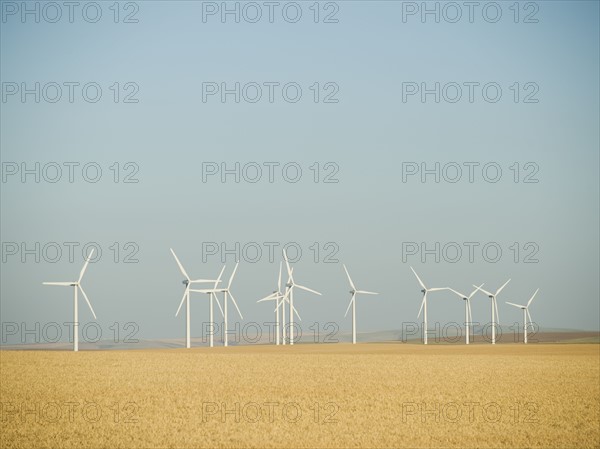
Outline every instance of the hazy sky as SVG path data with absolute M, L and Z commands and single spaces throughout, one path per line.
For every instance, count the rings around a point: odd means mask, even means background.
M 345 263 L 359 288 L 378 291 L 380 296 L 358 297 L 358 331 L 399 329 L 402 322 L 416 321 L 421 295 L 410 264 L 430 286 L 449 286 L 469 293 L 474 282 L 495 289 L 512 277 L 498 301 L 503 326 L 522 319 L 521 313 L 503 301 L 526 302 L 536 288 L 541 288 L 530 313 L 541 327 L 599 329 L 599 3 L 591 1 L 479 4 L 470 20 L 465 4 L 427 3 L 429 9 L 439 8 L 439 23 L 433 14 L 421 17 L 421 2 L 283 2 L 274 8 L 271 24 L 268 5 L 239 3 L 240 16 L 206 15 L 222 2 L 120 2 L 117 22 L 113 2 L 80 3 L 69 22 L 69 8 L 62 3 L 30 2 L 40 13 L 21 16 L 21 2 L 2 2 L 1 43 L 1 237 L 2 243 L 1 322 L 62 322 L 72 320 L 71 290 L 42 286 L 42 281 L 75 281 L 83 263 L 82 247 L 97 241 L 102 257 L 89 267 L 83 282 L 107 339 L 111 323 L 137 322 L 141 338 L 183 338 L 185 316 L 174 316 L 183 291 L 180 274 L 168 248 L 174 248 L 192 277 L 216 277 L 225 256 L 227 278 L 237 258 L 233 253 L 206 254 L 213 247 L 246 248 L 232 289 L 247 322 L 273 320 L 272 306 L 255 303 L 274 289 L 282 245 L 293 242 L 303 250 L 294 272 L 297 282 L 323 292 L 322 298 L 299 292 L 294 300 L 306 326 L 333 321 L 347 331 L 351 321 L 343 316 L 350 294 L 341 263 Z M 445 291 L 429 298 L 430 322 L 463 321 L 463 302 Z M 205 296 L 192 297 L 193 335 L 198 335 L 208 313 Z M 489 299 L 479 294 L 472 300 L 475 321 L 489 322 Z M 424 162 L 430 170 L 439 162 L 440 183 L 433 174 L 403 177 L 403 170 L 420 168 Z M 202 176 L 222 163 L 232 170 L 240 163 L 240 183 L 231 175 Z M 239 82 L 239 104 L 234 93 L 202 96 L 214 88 L 233 90 Z M 80 322 L 93 319 L 84 302 L 80 301 Z M 421 258 L 420 244 L 434 250 L 438 241 L 440 252 Z M 21 181 L 23 167 L 34 171 L 38 162 L 40 183 L 32 172 Z M 67 242 L 79 243 L 70 262 Z M 262 178 L 253 184 L 257 167 L 262 167 Z M 77 163 L 70 183 L 68 163 Z M 137 263 L 123 262 L 135 250 Z M 276 260 L 269 261 L 269 246 L 275 248 Z M 463 177 L 450 183 L 459 166 Z M 269 162 L 273 168 L 273 183 L 269 182 Z M 299 85 L 302 95 L 292 103 Z M 97 87 L 103 95 L 94 103 Z M 263 95 L 255 102 L 258 85 Z M 295 183 L 297 166 L 303 171 Z

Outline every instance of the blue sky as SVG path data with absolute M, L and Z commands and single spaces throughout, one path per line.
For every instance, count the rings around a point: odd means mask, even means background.
M 297 281 L 323 292 L 323 297 L 297 296 L 297 305 L 306 323 L 334 321 L 347 330 L 351 321 L 342 317 L 349 297 L 342 261 L 362 288 L 382 292 L 358 302 L 359 330 L 398 329 L 403 321 L 415 321 L 421 293 L 408 265 L 412 265 L 430 285 L 449 285 L 462 291 L 481 281 L 493 290 L 512 277 L 499 304 L 502 325 L 522 320 L 519 310 L 506 307 L 503 301 L 525 302 L 537 287 L 541 290 L 531 313 L 542 327 L 599 329 L 599 130 L 599 6 L 597 2 L 537 2 L 536 23 L 523 23 L 526 2 L 519 3 L 519 23 L 515 23 L 511 3 L 501 3 L 502 19 L 492 24 L 476 12 L 473 22 L 422 21 L 417 14 L 401 21 L 406 2 L 337 2 L 336 23 L 315 23 L 310 2 L 298 2 L 304 16 L 298 23 L 289 23 L 276 13 L 273 23 L 223 22 L 215 15 L 202 22 L 203 2 L 137 2 L 136 23 L 114 23 L 110 3 L 100 3 L 103 15 L 97 23 L 89 23 L 76 11 L 73 23 L 7 15 L 0 25 L 2 87 L 55 83 L 98 83 L 103 96 L 96 104 L 85 101 L 78 87 L 72 104 L 64 97 L 56 103 L 10 94 L 1 102 L 1 156 L 4 174 L 9 164 L 94 163 L 104 170 L 98 183 L 85 182 L 79 169 L 72 184 L 64 176 L 55 183 L 9 176 L 2 182 L 0 219 L 3 247 L 0 308 L 3 322 L 62 322 L 71 318 L 70 292 L 41 286 L 43 280 L 72 280 L 82 266 L 81 249 L 72 264 L 65 255 L 55 263 L 7 254 L 7 245 L 58 242 L 98 242 L 104 253 L 89 269 L 83 282 L 104 330 L 114 322 L 137 321 L 142 338 L 181 338 L 185 321 L 174 316 L 182 291 L 180 275 L 168 249 L 173 247 L 194 277 L 215 277 L 222 266 L 219 256 L 209 256 L 203 264 L 202 242 L 234 243 L 298 242 L 304 253 L 296 265 Z M 233 290 L 247 321 L 269 321 L 272 309 L 254 302 L 272 290 L 279 266 L 263 257 L 255 263 L 242 259 Z M 303 169 L 299 183 L 286 182 L 278 170 L 274 182 L 220 182 L 217 176 L 202 182 L 202 166 L 206 163 L 295 163 Z M 258 103 L 221 101 L 217 95 L 202 101 L 203 84 L 298 83 L 303 95 L 297 103 L 286 102 L 277 88 L 273 104 L 264 97 Z M 402 102 L 403 84 L 496 83 L 503 89 L 499 102 L 488 103 L 476 87 L 474 101 L 447 102 L 413 96 Z M 456 262 L 402 255 L 406 242 L 425 242 L 428 247 L 455 242 L 497 243 L 504 253 L 497 263 L 488 262 L 478 251 L 472 263 L 464 255 Z M 405 163 L 479 163 L 474 182 L 433 182 L 433 177 L 401 179 Z M 462 320 L 462 303 L 444 292 L 430 300 L 430 320 L 443 323 Z M 113 163 L 135 163 L 139 183 L 113 183 Z M 114 262 L 112 246 L 116 241 L 122 252 L 127 241 L 137 244 L 139 263 Z M 338 166 L 337 183 L 313 182 L 313 163 Z M 513 182 L 514 163 L 537 165 L 536 183 Z M 487 298 L 480 296 L 473 303 L 474 318 L 482 323 L 489 319 Z M 497 183 L 484 181 L 480 168 L 488 162 L 503 169 Z M 194 323 L 207 319 L 204 298 L 193 300 Z M 339 263 L 324 263 L 325 243 L 333 241 Z M 337 87 L 336 103 L 322 102 L 325 82 Z M 123 95 L 132 92 L 124 83 L 135 83 L 137 103 L 123 103 Z M 522 261 L 531 248 L 537 248 L 536 264 Z M 80 320 L 87 321 L 92 317 L 81 303 Z M 320 102 L 314 103 L 314 84 L 319 82 Z M 119 82 L 119 102 L 114 103 L 114 82 Z M 522 102 L 536 88 L 535 103 Z M 315 264 L 313 242 L 321 249 Z M 236 256 L 227 257 L 227 275 Z M 520 249 L 517 263 L 514 259 L 514 242 Z M 513 99 L 518 82 L 519 102 Z

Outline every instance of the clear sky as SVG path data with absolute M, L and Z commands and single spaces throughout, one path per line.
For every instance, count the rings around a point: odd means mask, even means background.
M 192 277 L 216 277 L 223 254 L 205 254 L 211 244 L 246 247 L 232 290 L 247 322 L 272 320 L 272 307 L 255 302 L 274 289 L 282 245 L 296 241 L 303 253 L 294 270 L 297 282 L 323 292 L 322 298 L 299 292 L 295 300 L 304 324 L 334 322 L 347 331 L 351 322 L 343 316 L 350 294 L 341 263 L 345 263 L 359 288 L 381 292 L 379 296 L 358 298 L 359 331 L 399 329 L 402 322 L 415 321 L 421 298 L 410 264 L 430 286 L 450 286 L 463 292 L 484 281 L 491 290 L 513 278 L 498 300 L 502 325 L 522 320 L 520 312 L 503 301 L 526 302 L 536 288 L 541 288 L 530 312 L 540 327 L 599 329 L 599 5 L 596 1 L 479 3 L 470 20 L 467 5 L 429 2 L 427 8 L 439 8 L 439 23 L 433 14 L 421 16 L 421 2 L 361 1 L 279 3 L 269 23 L 269 5 L 240 3 L 240 20 L 220 14 L 221 2 L 143 2 L 118 4 L 117 24 L 113 2 L 80 3 L 69 22 L 69 8 L 59 1 L 58 8 L 39 2 L 39 24 L 33 12 L 22 17 L 21 2 L 2 2 L 0 74 L 2 89 L 0 136 L 2 168 L 1 215 L 2 264 L 0 310 L 3 322 L 68 322 L 73 315 L 70 290 L 42 286 L 42 281 L 75 280 L 83 263 L 82 246 L 97 241 L 103 256 L 89 267 L 83 282 L 106 336 L 111 323 L 137 322 L 141 338 L 182 338 L 185 317 L 174 317 L 183 289 L 180 274 L 168 248 L 174 248 Z M 430 297 L 430 322 L 462 321 L 463 307 L 459 299 L 446 292 Z M 208 315 L 205 297 L 192 297 L 193 336 Z M 489 322 L 489 300 L 479 295 L 472 300 L 475 321 Z M 242 178 L 205 176 L 207 168 L 233 167 L 239 162 Z M 402 176 L 423 163 L 430 169 L 440 163 L 440 183 L 433 174 Z M 440 242 L 439 262 L 432 253 L 422 260 L 411 241 L 431 249 Z M 212 89 L 234 89 L 240 83 L 240 98 L 206 94 Z M 39 184 L 32 173 L 21 178 L 23 168 L 34 169 L 39 162 Z M 80 302 L 80 321 L 92 319 L 84 302 Z M 228 277 L 237 255 L 225 254 Z M 439 82 L 439 103 L 432 92 L 421 98 L 421 89 L 434 90 Z M 276 247 L 276 261 L 268 260 L 268 241 Z M 71 262 L 66 242 L 79 242 Z M 90 182 L 96 166 L 103 170 L 99 182 Z M 68 180 L 68 162 L 75 162 L 73 183 Z M 261 180 L 251 183 L 257 165 L 263 169 Z M 124 263 L 125 256 L 134 250 L 137 263 Z M 273 183 L 268 181 L 269 162 L 275 163 Z M 452 183 L 457 165 L 463 169 L 461 179 Z M 298 102 L 292 102 L 297 85 L 303 90 Z M 303 170 L 298 182 L 293 182 L 295 166 Z M 93 104 L 96 86 L 102 90 L 102 97 Z M 468 180 L 468 164 L 474 167 L 473 182 Z M 264 251 L 254 262 L 256 245 Z M 468 245 L 474 246 L 473 260 L 469 260 Z M 258 84 L 263 96 L 254 103 Z M 59 165 L 63 175 L 52 183 Z M 495 247 L 503 252 L 493 263 Z M 497 166 L 503 173 L 492 183 Z M 493 103 L 497 86 L 502 95 Z M 34 253 L 23 256 L 23 245 Z M 458 85 L 463 96 L 455 102 Z M 114 181 L 117 162 L 120 182 Z M 56 245 L 64 252 L 55 257 Z

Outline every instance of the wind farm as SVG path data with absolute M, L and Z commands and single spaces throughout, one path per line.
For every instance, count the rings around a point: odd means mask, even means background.
M 175 314 L 177 318 L 185 303 L 185 336 L 183 344 L 187 350 L 192 348 L 191 305 L 192 293 L 203 295 L 208 306 L 208 319 L 203 321 L 202 330 L 203 342 L 207 341 L 210 348 L 215 347 L 215 336 L 225 348 L 229 346 L 230 335 L 238 333 L 240 321 L 235 321 L 235 329 L 230 331 L 229 303 L 233 304 L 240 320 L 244 320 L 240 307 L 232 292 L 232 285 L 240 264 L 237 260 L 226 286 L 219 286 L 227 265 L 223 265 L 216 279 L 200 278 L 192 279 L 173 249 L 171 247 L 170 251 L 183 278 L 184 291 Z M 481 330 L 483 339 L 493 345 L 497 344 L 497 332 L 503 332 L 499 320 L 497 297 L 510 284 L 510 278 L 493 293 L 482 288 L 486 283 L 473 284 L 474 289 L 469 294 L 463 293 L 451 287 L 428 287 L 412 266 L 409 267 L 421 290 L 421 302 L 416 316 L 423 319 L 419 331 L 423 345 L 429 345 L 429 336 L 437 332 L 429 327 L 428 317 L 428 295 L 434 292 L 442 297 L 448 291 L 464 301 L 464 320 L 457 328 L 466 346 L 475 343 L 474 329 Z M 294 290 L 298 290 L 321 296 L 321 292 L 300 284 L 295 280 L 294 269 L 284 248 L 279 266 L 276 287 L 271 293 L 257 300 L 256 303 L 273 302 L 274 330 L 268 334 L 271 338 L 266 342 L 279 346 L 292 345 L 301 343 L 302 330 L 299 326 L 302 319 L 294 303 Z M 77 281 L 67 282 L 43 282 L 44 285 L 65 286 L 74 287 L 74 321 L 72 337 L 74 352 L 79 350 L 78 292 L 82 293 L 94 317 L 95 313 L 81 283 L 93 254 L 93 249 L 87 257 Z M 358 344 L 359 334 L 357 326 L 357 297 L 362 295 L 375 296 L 381 293 L 357 288 L 346 265 L 342 265 L 349 287 L 350 300 L 347 304 L 343 317 L 346 318 L 351 310 L 351 344 Z M 521 309 L 523 313 L 522 337 L 524 343 L 528 344 L 528 332 L 534 332 L 539 323 L 532 322 L 529 307 L 540 290 L 538 287 L 525 306 L 506 301 L 507 305 Z M 489 322 L 473 318 L 472 300 L 479 291 L 490 299 L 491 317 Z M 265 344 L 265 340 L 259 337 L 250 342 L 246 341 L 241 344 Z M 402 332 L 400 338 L 392 339 L 406 343 L 404 328 L 405 322 L 401 322 Z M 193 288 L 199 284 L 213 284 L 208 288 Z M 458 338 L 446 339 L 445 343 L 458 343 Z M 215 319 L 215 302 L 220 313 L 220 318 Z M 376 315 L 377 308 L 370 306 L 371 314 Z M 486 339 L 485 328 L 490 331 L 491 337 Z M 287 281 L 283 282 L 284 263 Z M 240 344 L 237 337 L 234 344 Z M 439 342 L 438 334 L 434 343 Z M 370 338 L 369 343 L 377 341 Z
M 293 264 L 284 250 L 275 268 L 259 282 L 271 292 L 257 300 L 245 294 L 244 282 L 234 282 L 247 266 L 236 262 L 224 286 L 220 284 L 228 266 L 222 265 L 216 279 L 192 277 L 171 248 L 179 275 L 183 275 L 184 290 L 175 319 L 186 304 L 186 324 L 181 336 L 166 347 L 147 347 L 137 350 L 86 350 L 75 353 L 58 350 L 2 351 L 0 362 L 4 374 L 0 389 L 3 399 L 2 444 L 9 447 L 51 447 L 57 426 L 66 439 L 62 447 L 77 447 L 81 431 L 93 447 L 112 447 L 127 439 L 129 447 L 252 447 L 283 448 L 310 447 L 318 439 L 320 447 L 352 447 L 358 442 L 365 447 L 524 447 L 534 440 L 542 447 L 597 447 L 600 441 L 597 430 L 600 365 L 599 344 L 532 342 L 527 339 L 535 327 L 528 310 L 542 289 L 537 288 L 524 305 L 507 301 L 505 306 L 523 311 L 523 343 L 502 339 L 496 297 L 506 289 L 511 295 L 521 296 L 506 283 L 490 293 L 479 280 L 468 293 L 445 285 L 430 274 L 425 282 L 413 267 L 405 267 L 406 289 L 405 300 L 423 321 L 419 332 L 407 340 L 399 335 L 378 340 L 359 332 L 364 314 L 378 315 L 377 303 L 398 290 L 362 290 L 379 284 L 342 264 L 337 276 L 328 278 L 336 294 L 326 294 L 303 285 L 317 286 L 305 266 Z M 304 341 L 292 330 L 302 322 L 293 291 L 319 296 L 319 304 L 334 303 L 343 323 L 351 314 L 349 339 L 332 343 Z M 259 311 L 274 324 L 273 340 L 230 344 L 232 317 L 228 315 L 228 304 L 237 310 L 234 320 L 244 320 L 240 307 Z M 458 310 L 457 297 L 464 303 L 464 339 L 441 342 L 433 337 L 431 310 L 439 317 L 443 304 Z M 77 291 L 83 294 L 95 319 L 95 314 L 80 283 L 93 256 L 90 251 L 77 281 L 46 283 L 75 288 L 75 318 L 77 322 Z M 191 325 L 192 309 L 196 319 L 204 315 L 207 344 L 197 344 L 199 328 Z M 67 403 L 73 410 L 94 408 L 94 416 L 75 412 L 69 420 L 55 414 Z M 490 338 L 474 337 L 478 321 L 499 332 Z M 36 363 L 42 363 L 47 376 L 42 388 L 37 379 Z M 476 301 L 478 292 L 488 296 L 492 314 L 483 301 Z M 414 279 L 420 288 L 420 305 L 414 301 Z M 528 366 L 527 376 L 518 376 L 524 363 Z M 486 377 L 491 366 L 494 370 L 494 383 Z M 209 269 L 193 261 L 193 266 L 205 272 Z M 306 273 L 300 285 L 296 271 Z M 91 276 L 85 280 L 92 285 L 96 280 Z M 194 428 L 193 433 L 174 429 Z M 46 413 L 52 403 L 54 414 Z M 36 417 L 28 422 L 32 409 Z M 114 385 L 117 378 L 128 380 Z M 71 400 L 84 397 L 85 403 Z M 567 384 L 563 379 L 578 379 Z

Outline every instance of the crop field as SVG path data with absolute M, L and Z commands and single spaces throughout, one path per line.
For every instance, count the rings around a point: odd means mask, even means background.
M 0 425 L 1 448 L 52 448 L 67 447 L 108 448 L 129 447 L 152 448 L 232 447 L 283 448 L 492 447 L 496 448 L 551 447 L 600 447 L 600 346 L 596 344 L 467 345 L 372 344 L 357 344 L 228 347 L 158 350 L 102 351 L 0 351 L 2 417 Z

